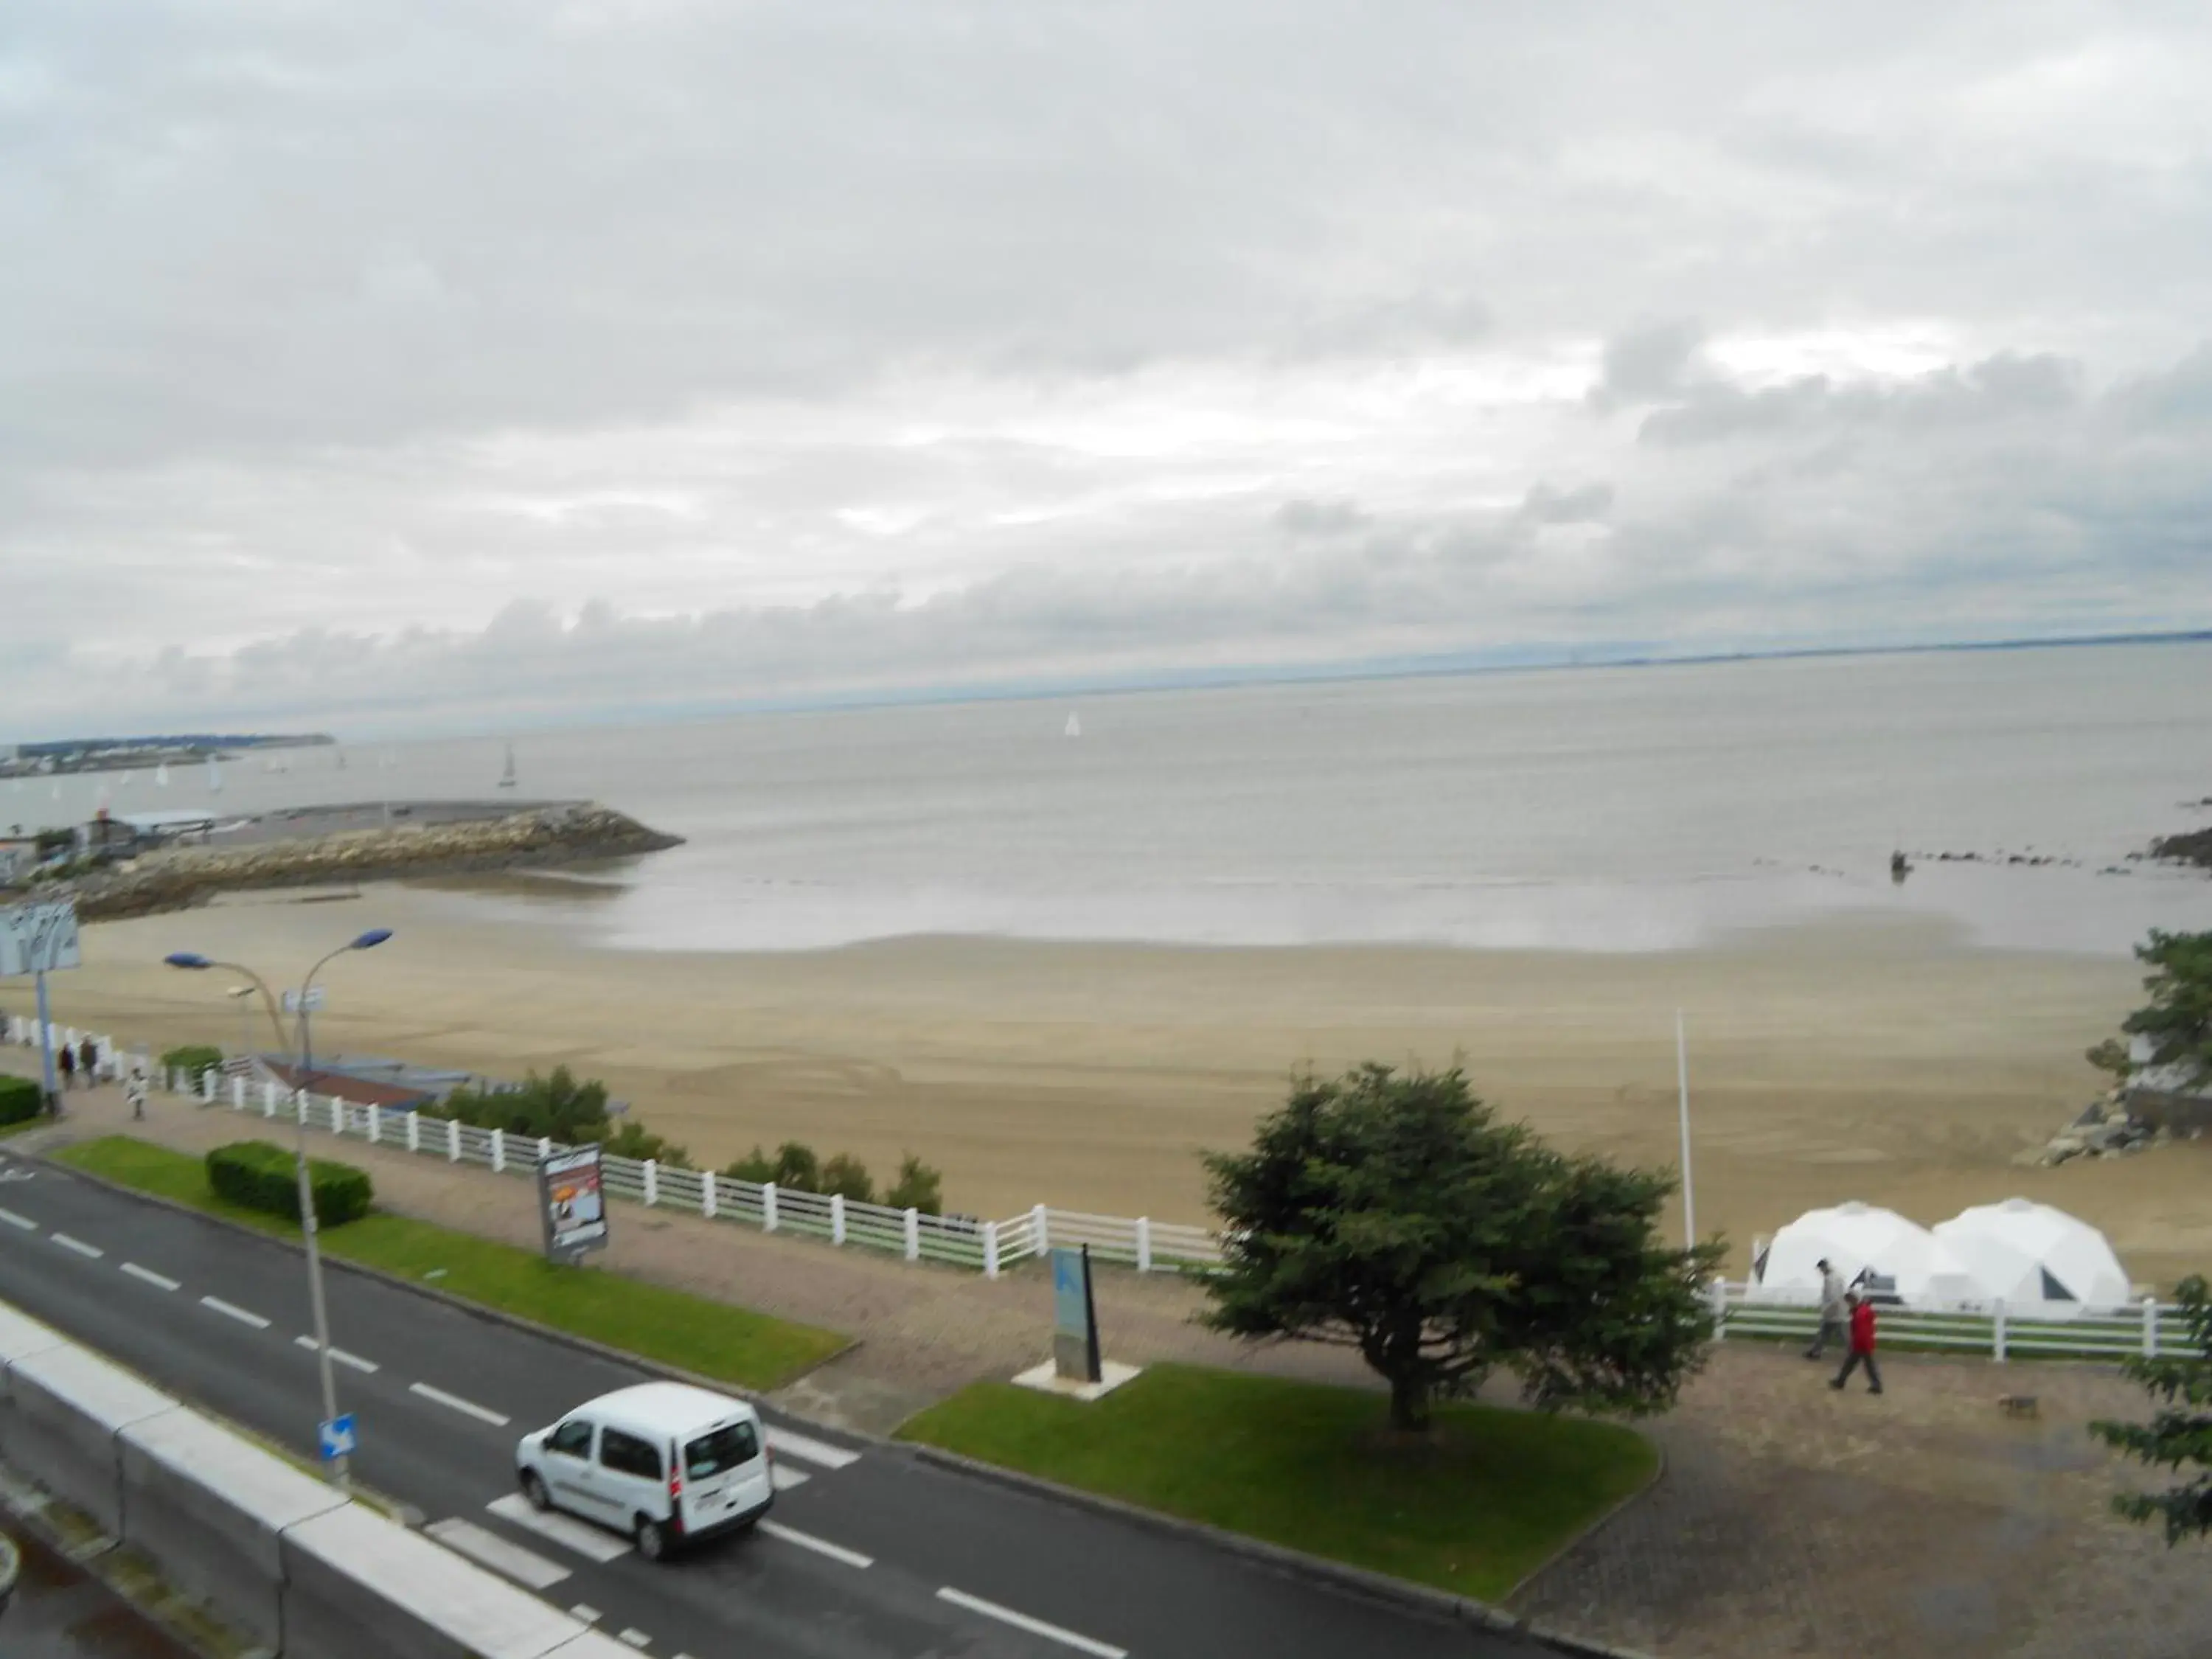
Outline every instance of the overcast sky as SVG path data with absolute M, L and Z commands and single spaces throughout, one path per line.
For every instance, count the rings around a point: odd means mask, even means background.
M 219 720 L 398 733 L 820 693 L 1444 653 L 1875 641 L 2212 626 L 2212 6 L 2143 4 L 1674 4 L 878 0 L 8 0 L 0 8 L 0 738 Z

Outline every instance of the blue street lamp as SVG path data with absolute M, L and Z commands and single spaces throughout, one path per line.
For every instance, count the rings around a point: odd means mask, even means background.
M 319 1224 L 315 1214 L 305 1132 L 307 1092 L 312 1079 L 311 1000 L 315 978 L 324 966 L 341 954 L 373 948 L 392 938 L 392 929 L 370 929 L 318 961 L 305 977 L 297 996 L 300 1065 L 295 1078 L 295 1164 L 302 1231 L 305 1241 L 325 1422 L 336 1420 L 337 1413 L 319 1243 Z M 220 967 L 245 976 L 259 994 L 275 1030 L 280 1051 L 291 1049 L 279 1012 L 278 1000 L 261 976 L 243 964 L 210 958 L 197 952 L 176 951 L 163 958 L 167 965 L 195 972 Z M 341 1487 L 348 1484 L 347 1460 L 342 1455 L 331 1461 L 331 1478 Z

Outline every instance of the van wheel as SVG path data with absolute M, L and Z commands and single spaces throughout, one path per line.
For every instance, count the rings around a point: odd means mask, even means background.
M 543 1512 L 551 1509 L 550 1494 L 543 1480 L 535 1471 L 525 1471 L 521 1480 L 521 1491 L 533 1510 Z
M 663 1559 L 666 1547 L 665 1534 L 659 1523 L 641 1514 L 636 1519 L 634 1534 L 635 1547 L 640 1555 L 649 1561 L 658 1561 Z

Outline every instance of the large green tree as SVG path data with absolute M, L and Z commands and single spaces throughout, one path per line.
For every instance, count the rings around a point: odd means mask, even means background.
M 2143 981 L 2152 1000 L 2124 1020 L 2123 1030 L 2150 1039 L 2150 1065 L 2185 1066 L 2184 1086 L 2195 1088 L 2212 1082 L 2212 933 L 2172 933 L 2154 929 L 2135 951 L 2137 959 L 2154 970 Z
M 2129 1360 L 2126 1368 L 2159 1406 L 2148 1425 L 2101 1420 L 2090 1425 L 2093 1433 L 2133 1458 L 2154 1468 L 2195 1470 L 2191 1478 L 2161 1492 L 2125 1494 L 2115 1498 L 2115 1508 L 2132 1520 L 2162 1522 L 2168 1544 L 2212 1533 L 2212 1292 L 2203 1278 L 2193 1276 L 2179 1286 L 2177 1298 L 2185 1312 L 2191 1336 L 2184 1352 Z
M 1524 1125 L 1499 1123 L 1458 1070 L 1405 1073 L 1372 1062 L 1335 1079 L 1298 1079 L 1285 1107 L 1261 1121 L 1250 1152 L 1207 1157 L 1214 1205 L 1221 1217 L 1224 1269 L 1207 1281 L 1210 1326 L 1242 1337 L 1303 1339 L 1352 1346 L 1390 1384 L 1392 1425 L 1404 1431 L 1425 1428 L 1434 1399 L 1470 1392 L 1501 1365 L 1514 1370 L 1530 1404 L 1642 1414 L 1667 1407 L 1699 1364 L 1712 1327 L 1701 1285 L 1720 1261 L 1718 1242 L 1685 1250 L 1663 1247 L 1656 1231 L 1674 1178 L 1547 1149 Z

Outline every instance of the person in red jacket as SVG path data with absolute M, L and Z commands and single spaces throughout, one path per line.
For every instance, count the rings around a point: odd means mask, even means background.
M 1875 1355 L 1876 1315 L 1871 1300 L 1856 1291 L 1847 1293 L 1849 1337 L 1849 1352 L 1844 1364 L 1830 1385 L 1833 1389 L 1843 1390 L 1852 1370 L 1863 1364 L 1869 1380 L 1869 1394 L 1880 1395 L 1883 1389 Z

